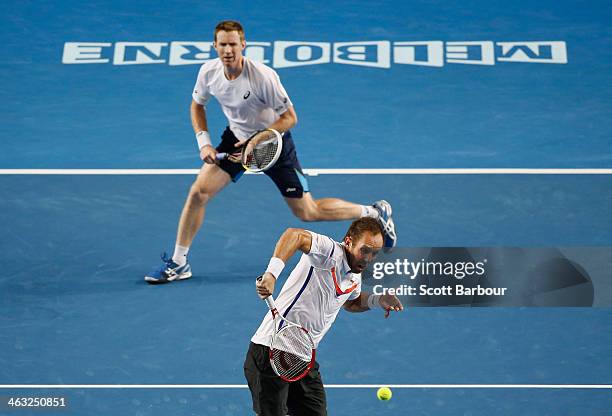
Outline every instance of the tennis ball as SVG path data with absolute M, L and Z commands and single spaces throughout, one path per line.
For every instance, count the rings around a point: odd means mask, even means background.
M 392 396 L 392 392 L 390 388 L 386 387 L 380 387 L 377 392 L 377 396 L 379 400 L 384 401 L 390 400 Z

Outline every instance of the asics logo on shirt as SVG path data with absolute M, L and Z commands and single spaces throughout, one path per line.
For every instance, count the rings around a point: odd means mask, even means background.
M 248 92 L 243 96 L 243 100 L 244 98 L 245 100 L 250 96 L 251 92 L 250 91 L 246 91 Z

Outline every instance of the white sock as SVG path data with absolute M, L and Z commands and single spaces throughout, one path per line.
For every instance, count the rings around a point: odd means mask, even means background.
M 379 212 L 372 206 L 361 205 L 361 218 L 366 217 L 379 218 Z
M 177 244 L 176 243 L 174 253 L 172 257 L 173 261 L 180 266 L 183 266 L 187 261 L 187 255 L 189 251 L 189 247 L 184 247 Z

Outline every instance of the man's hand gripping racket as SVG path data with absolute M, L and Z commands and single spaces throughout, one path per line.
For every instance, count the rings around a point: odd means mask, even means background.
M 275 305 L 274 300 L 269 290 L 263 286 L 262 276 L 257 278 L 258 294 L 265 300 L 272 314 L 274 322 L 274 331 L 271 341 L 269 351 L 269 357 L 272 368 L 277 375 L 283 380 L 289 382 L 297 381 L 306 376 L 314 364 L 316 351 L 312 337 L 307 330 L 298 324 L 287 320 L 280 315 Z
M 238 142 L 235 146 L 242 149 L 240 153 L 221 153 L 217 154 L 217 160 L 221 160 L 226 159 L 235 163 L 241 163 L 246 170 L 252 172 L 262 172 L 272 167 L 279 158 L 282 151 L 282 135 L 277 131 L 273 129 L 266 129 L 257 132 L 244 142 Z

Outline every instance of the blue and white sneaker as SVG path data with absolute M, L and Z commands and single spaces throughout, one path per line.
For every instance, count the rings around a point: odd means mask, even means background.
M 165 254 L 164 252 L 161 258 L 164 264 L 160 266 L 144 277 L 144 280 L 151 284 L 160 284 L 169 283 L 176 280 L 182 280 L 190 278 L 192 274 L 190 265 L 187 263 L 181 267 Z
M 378 211 L 379 215 L 378 219 L 383 229 L 384 235 L 384 246 L 387 250 L 396 246 L 397 239 L 394 222 L 392 218 L 392 207 L 387 201 L 383 200 L 379 200 L 372 205 Z

